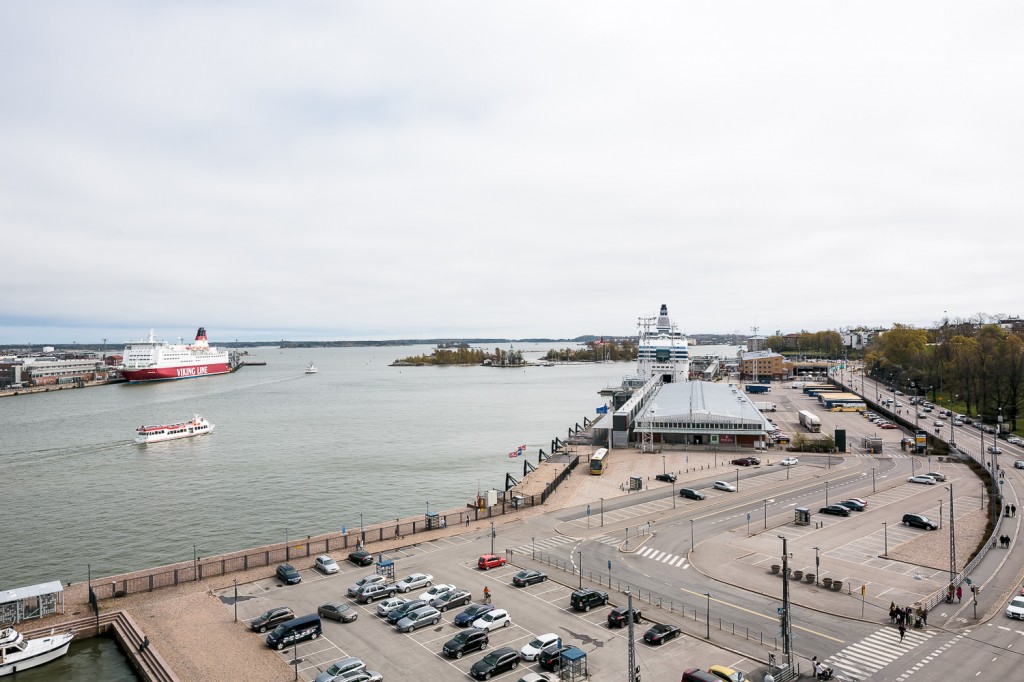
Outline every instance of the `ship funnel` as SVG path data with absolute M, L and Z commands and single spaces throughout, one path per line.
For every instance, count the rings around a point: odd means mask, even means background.
M 196 335 L 195 340 L 199 341 L 200 340 L 206 340 L 207 338 L 206 331 L 204 327 L 200 327 L 197 331 Z

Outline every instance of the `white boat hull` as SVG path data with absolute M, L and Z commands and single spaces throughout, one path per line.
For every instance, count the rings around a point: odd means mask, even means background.
M 25 650 L 7 658 L 4 663 L 0 665 L 0 677 L 24 671 L 52 661 L 64 656 L 67 652 L 73 637 L 71 633 L 52 635 L 44 638 L 29 640 L 28 646 Z
M 216 428 L 210 423 L 209 427 L 199 431 L 194 431 L 190 430 L 187 432 L 171 434 L 165 434 L 140 436 L 135 439 L 136 444 L 149 444 L 153 443 L 192 437 L 204 435 L 210 433 Z

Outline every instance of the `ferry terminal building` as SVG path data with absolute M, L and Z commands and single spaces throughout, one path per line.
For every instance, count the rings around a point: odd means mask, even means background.
M 658 316 L 639 318 L 637 377 L 627 377 L 613 398 L 614 412 L 602 416 L 593 426 L 599 440 L 613 447 L 629 447 L 638 442 L 642 449 L 655 449 L 658 444 L 760 448 L 769 442 L 768 433 L 775 428 L 737 385 L 689 380 L 689 359 L 687 341 L 669 317 L 666 305 L 662 305 Z

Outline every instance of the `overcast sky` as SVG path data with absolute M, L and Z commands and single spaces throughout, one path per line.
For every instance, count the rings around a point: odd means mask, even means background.
M 635 333 L 637 319 L 666 303 L 685 332 L 791 332 L 899 322 L 918 325 L 979 313 L 1020 315 L 1024 203 L 1024 2 L 641 2 L 260 2 L 73 2 L 8 0 L 0 4 L 0 224 L 3 240 L 0 342 L 116 342 L 145 336 L 188 337 L 204 324 L 214 340 L 574 336 Z

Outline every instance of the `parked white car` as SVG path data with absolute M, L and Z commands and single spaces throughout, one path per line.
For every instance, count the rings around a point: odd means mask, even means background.
M 798 458 L 794 457 L 787 457 L 780 461 L 780 465 L 785 466 L 793 466 L 798 464 L 799 462 Z
M 556 643 L 560 639 L 558 634 L 552 633 L 547 633 L 537 637 L 527 644 L 523 646 L 520 652 L 520 656 L 523 660 L 530 661 L 534 661 L 544 648 Z
M 918 476 L 913 476 L 908 478 L 908 482 L 922 484 L 931 485 L 935 485 L 936 483 L 935 479 L 934 479 L 929 476 L 920 475 Z
M 454 585 L 448 584 L 437 584 L 420 594 L 417 598 L 425 601 L 429 603 L 444 594 L 452 590 L 456 589 Z
M 421 587 L 428 587 L 432 584 L 433 576 L 429 574 L 421 573 L 414 573 L 406 577 L 396 583 L 396 588 L 399 592 L 406 593 L 413 589 Z
M 347 595 L 354 598 L 361 588 L 368 584 L 381 583 L 385 582 L 385 576 L 378 574 L 372 574 L 363 577 L 347 588 Z
M 393 597 L 384 600 L 377 605 L 377 614 L 382 617 L 386 617 L 391 611 L 406 603 L 408 600 L 397 597 Z
M 479 618 L 473 622 L 472 627 L 479 628 L 489 632 L 500 627 L 508 627 L 511 623 L 511 619 L 507 611 L 503 609 L 494 609 Z
M 713 488 L 719 490 L 730 492 L 736 492 L 736 487 L 728 482 L 722 481 L 715 481 L 713 484 Z
M 315 558 L 315 568 L 326 574 L 331 574 L 338 573 L 340 569 L 334 559 L 326 555 L 322 555 Z

